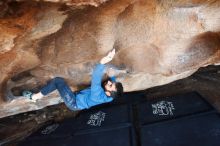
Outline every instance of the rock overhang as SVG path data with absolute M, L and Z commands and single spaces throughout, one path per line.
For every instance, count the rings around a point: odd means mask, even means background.
M 90 84 L 90 76 L 95 63 L 111 49 L 116 47 L 116 56 L 112 63 L 118 70 L 126 70 L 126 72 L 119 74 L 118 78 L 124 85 L 126 91 L 132 91 L 141 90 L 160 85 L 166 84 L 173 81 L 184 78 L 192 74 L 201 67 L 211 64 L 220 64 L 220 2 L 216 1 L 190 1 L 185 2 L 181 0 L 171 3 L 165 1 L 161 2 L 154 0 L 117 0 L 101 1 L 95 0 L 91 1 L 48 1 L 25 1 L 16 2 L 16 7 L 10 3 L 4 3 L 5 10 L 0 19 L 1 30 L 0 41 L 0 62 L 1 70 L 0 74 L 1 90 L 1 99 L 6 98 L 8 87 L 15 93 L 25 88 L 35 88 L 43 85 L 49 79 L 53 76 L 60 76 L 65 78 L 74 90 L 78 90 L 85 86 Z M 1 100 L 2 110 L 2 117 L 16 113 L 39 109 L 49 105 L 59 103 L 59 98 L 56 94 L 53 98 L 45 98 L 37 104 L 30 103 L 24 100 L 9 103 Z M 9 111 L 9 105 L 16 107 L 16 110 Z

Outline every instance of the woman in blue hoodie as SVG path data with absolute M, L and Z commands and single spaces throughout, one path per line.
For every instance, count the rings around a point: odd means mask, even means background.
M 93 71 L 92 76 L 91 86 L 87 88 L 76 93 L 72 91 L 71 90 L 70 88 L 66 83 L 63 78 L 59 77 L 57 77 L 49 81 L 47 85 L 46 85 L 41 89 L 39 93 L 33 94 L 29 91 L 25 91 L 23 92 L 23 96 L 30 98 L 30 100 L 35 101 L 54 91 L 54 90 L 58 90 L 60 95 L 64 101 L 64 102 L 69 109 L 74 110 L 78 110 L 87 109 L 93 106 L 104 103 L 109 102 L 110 102 L 115 98 L 121 96 L 123 92 L 123 87 L 121 83 L 116 81 L 114 76 L 111 77 L 106 81 L 102 83 L 102 78 L 104 74 L 105 66 L 106 63 L 110 62 L 113 58 L 115 54 L 115 49 L 112 50 L 112 51 L 108 53 L 108 55 L 102 58 L 99 64 L 97 64 Z

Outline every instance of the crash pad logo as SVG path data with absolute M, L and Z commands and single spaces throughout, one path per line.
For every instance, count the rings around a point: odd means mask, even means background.
M 49 126 L 47 126 L 43 131 L 42 129 L 41 134 L 47 135 L 48 134 L 49 134 L 54 131 L 59 127 L 59 124 L 55 123 L 57 124 L 53 124 Z
M 171 115 L 171 116 L 173 115 L 173 111 L 175 110 L 174 106 L 172 102 L 164 101 L 160 101 L 154 104 L 152 104 L 153 114 L 158 115 L 163 115 L 161 116 L 166 115 Z
M 98 112 L 94 114 L 91 114 L 89 120 L 87 122 L 88 125 L 95 126 L 101 126 L 101 124 L 105 119 L 106 113 L 105 113 L 101 111 Z

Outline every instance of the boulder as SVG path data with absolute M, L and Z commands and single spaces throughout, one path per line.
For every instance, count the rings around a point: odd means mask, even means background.
M 34 104 L 22 98 L 10 101 L 10 95 L 19 95 L 21 91 L 28 88 L 37 90 L 51 78 L 57 76 L 65 78 L 74 91 L 82 89 L 90 84 L 92 70 L 96 63 L 114 47 L 116 50 L 116 55 L 114 59 L 111 63 L 114 68 L 119 71 L 118 80 L 122 82 L 126 92 L 141 90 L 169 83 L 173 81 L 181 79 L 191 75 L 200 68 L 208 65 L 220 63 L 220 1 L 210 0 L 191 0 L 185 1 L 181 0 L 173 1 L 143 0 L 93 0 L 73 1 L 45 0 L 40 2 L 36 1 L 23 1 L 19 2 L 6 2 L 1 4 L 7 6 L 6 10 L 2 11 L 0 22 L 0 78 L 1 108 L 0 117 L 6 116 L 37 109 L 61 102 L 58 94 L 47 97 Z

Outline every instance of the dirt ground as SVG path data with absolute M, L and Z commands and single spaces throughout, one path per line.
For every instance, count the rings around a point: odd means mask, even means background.
M 58 121 L 62 120 L 69 117 L 73 117 L 77 115 L 77 112 L 72 112 L 66 108 L 64 104 L 60 104 L 42 109 L 38 111 L 35 111 L 21 114 L 0 119 L 0 145 L 8 145 L 12 146 L 16 145 L 17 141 L 18 141 L 27 136 L 40 127 L 45 124 L 53 120 Z M 197 91 L 210 103 L 220 112 L 220 66 L 207 66 L 209 67 L 202 68 L 190 77 L 180 80 L 174 82 L 169 84 L 152 88 L 140 92 L 144 92 L 147 98 L 152 99 L 150 98 L 164 97 L 191 91 Z

